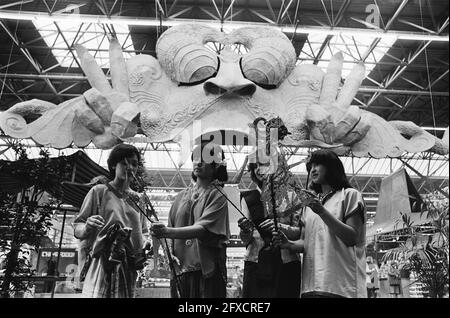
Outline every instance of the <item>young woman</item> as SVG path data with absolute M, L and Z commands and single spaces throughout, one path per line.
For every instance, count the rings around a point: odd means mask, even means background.
M 365 231 L 365 222 L 366 218 L 365 205 L 360 192 L 352 188 L 347 179 L 342 162 L 334 152 L 327 150 L 318 150 L 313 153 L 307 165 L 307 170 L 310 176 L 311 188 L 317 193 L 317 197 L 311 196 L 305 203 L 307 207 L 304 212 L 303 219 L 305 227 L 302 231 L 301 240 L 291 241 L 282 233 L 273 233 L 275 243 L 284 248 L 294 251 L 303 252 L 302 286 L 301 293 L 302 298 L 334 297 L 367 298 L 366 282 Z
M 151 234 L 159 238 L 172 238 L 173 253 L 180 263 L 178 282 L 181 288 L 181 297 L 188 298 L 225 298 L 227 277 L 226 268 L 226 248 L 225 244 L 229 236 L 229 229 L 228 208 L 226 199 L 217 187 L 222 187 L 221 182 L 225 182 L 228 178 L 225 164 L 223 151 L 219 145 L 204 142 L 192 152 L 193 170 L 192 177 L 194 182 L 186 189 L 178 194 L 170 210 L 167 227 L 161 223 L 153 223 L 151 229 Z M 175 282 L 172 278 L 172 297 L 177 297 Z
M 300 295 L 301 273 L 301 265 L 299 255 L 295 252 L 275 247 L 270 243 L 274 227 L 274 223 L 272 219 L 267 217 L 268 214 L 261 200 L 262 177 L 259 173 L 257 163 L 249 163 L 249 170 L 252 180 L 258 187 L 258 189 L 242 192 L 241 207 L 243 213 L 255 224 L 259 226 L 259 229 L 246 227 L 244 221 L 239 223 L 241 228 L 240 232 L 240 236 L 246 247 L 244 262 L 243 298 L 298 298 Z M 286 236 L 293 241 L 300 237 L 300 230 L 298 226 L 298 213 L 279 218 L 278 225 Z M 283 211 L 283 206 L 277 209 Z
M 79 213 L 73 224 L 75 237 L 81 240 L 82 249 L 86 248 L 91 251 L 92 260 L 86 274 L 82 293 L 83 297 L 108 298 L 130 298 L 134 296 L 134 289 L 138 270 L 142 264 L 142 251 L 146 239 L 143 235 L 148 234 L 146 219 L 133 203 L 140 200 L 140 195 L 130 189 L 131 173 L 136 173 L 140 159 L 139 151 L 133 146 L 125 144 L 119 144 L 112 149 L 107 162 L 112 179 L 109 183 L 96 185 L 90 189 L 85 198 Z

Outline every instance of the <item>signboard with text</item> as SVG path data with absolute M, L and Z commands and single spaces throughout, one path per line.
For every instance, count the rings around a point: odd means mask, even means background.
M 78 259 L 77 250 L 74 248 L 61 248 L 60 252 L 58 268 L 56 274 L 56 264 L 58 257 L 58 248 L 41 248 L 39 252 L 37 267 L 37 274 L 42 276 L 47 275 L 57 275 L 58 272 L 60 276 L 67 276 L 72 273 L 76 273 L 77 269 Z

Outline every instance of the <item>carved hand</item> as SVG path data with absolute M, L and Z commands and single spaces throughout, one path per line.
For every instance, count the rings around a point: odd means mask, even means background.
M 79 105 L 76 110 L 77 119 L 87 128 L 103 138 L 102 142 L 109 142 L 116 143 L 116 138 L 125 138 L 134 136 L 137 132 L 137 124 L 136 120 L 139 113 L 138 105 L 130 102 L 127 69 L 120 45 L 116 39 L 111 39 L 109 51 L 110 55 L 111 86 L 103 72 L 86 49 L 80 46 L 76 47 L 81 63 L 83 70 L 86 74 L 90 83 L 93 88 L 83 93 L 86 103 Z
M 351 145 L 363 138 L 369 129 L 369 124 L 361 117 L 362 113 L 358 106 L 352 106 L 350 105 L 365 75 L 365 69 L 362 63 L 356 65 L 346 79 L 344 84 L 339 92 L 339 87 L 341 79 L 343 57 L 340 52 L 332 57 L 323 80 L 320 94 L 319 103 L 308 107 L 306 115 L 306 119 L 311 130 L 311 135 L 316 139 L 322 140 L 329 144 L 336 144 Z

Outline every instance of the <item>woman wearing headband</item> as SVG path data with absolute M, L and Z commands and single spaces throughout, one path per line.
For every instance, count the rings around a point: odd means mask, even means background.
M 139 151 L 133 145 L 119 144 L 112 149 L 107 162 L 111 176 L 113 180 L 109 182 L 93 186 L 86 196 L 79 213 L 73 224 L 75 237 L 81 240 L 81 252 L 88 250 L 92 259 L 87 265 L 82 293 L 83 297 L 98 298 L 134 298 L 134 291 L 137 274 L 137 270 L 141 268 L 143 264 L 142 250 L 146 240 L 144 236 L 148 231 L 146 220 L 142 213 L 130 204 L 129 197 L 133 196 L 138 203 L 140 195 L 130 189 L 130 183 L 131 173 L 137 173 L 140 157 Z
M 226 248 L 225 244 L 229 237 L 229 230 L 228 207 L 226 199 L 218 188 L 228 179 L 224 158 L 224 153 L 220 146 L 216 144 L 203 142 L 200 146 L 195 148 L 192 155 L 193 167 L 192 177 L 193 183 L 186 189 L 179 193 L 171 207 L 167 226 L 161 223 L 153 223 L 151 229 L 151 234 L 159 238 L 167 238 L 172 239 L 174 256 L 179 260 L 179 276 L 178 282 L 181 286 L 181 296 L 185 298 L 226 298 Z M 176 297 L 175 280 L 172 278 L 172 297 Z

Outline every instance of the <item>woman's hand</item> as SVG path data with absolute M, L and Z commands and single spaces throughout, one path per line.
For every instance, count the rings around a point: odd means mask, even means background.
M 324 208 L 320 200 L 315 197 L 311 197 L 307 199 L 304 204 L 309 207 L 310 207 L 313 212 L 319 215 L 320 215 L 324 212 Z
M 254 224 L 253 223 L 250 219 L 244 218 L 240 218 L 238 221 L 238 225 L 242 232 L 250 233 L 252 232 L 254 228 Z
M 246 245 L 248 245 L 253 239 L 253 231 L 248 232 L 241 229 L 241 230 L 239 234 L 241 241 Z
M 166 225 L 164 223 L 160 222 L 151 223 L 150 234 L 158 238 L 161 238 L 168 237 L 168 229 Z
M 270 233 L 274 231 L 275 231 L 275 227 L 274 220 L 272 219 L 266 219 L 266 220 L 260 223 L 259 227 L 263 230 Z
M 144 241 L 144 245 L 143 249 L 146 250 L 152 251 L 153 246 L 152 245 L 152 241 L 151 239 L 147 239 Z
M 252 221 L 246 218 L 242 218 L 238 220 L 238 225 L 240 229 L 240 234 L 239 234 L 242 241 L 245 245 L 247 245 L 252 241 L 253 237 L 253 235 L 254 225 Z
M 287 237 L 283 232 L 279 230 L 280 231 L 273 231 L 272 234 L 272 241 L 274 245 L 274 246 L 278 246 L 281 248 L 285 249 L 289 248 L 290 243 Z
M 103 217 L 99 215 L 93 215 L 88 218 L 86 222 L 86 230 L 89 231 L 94 229 L 98 229 L 102 228 L 105 224 L 105 221 Z

